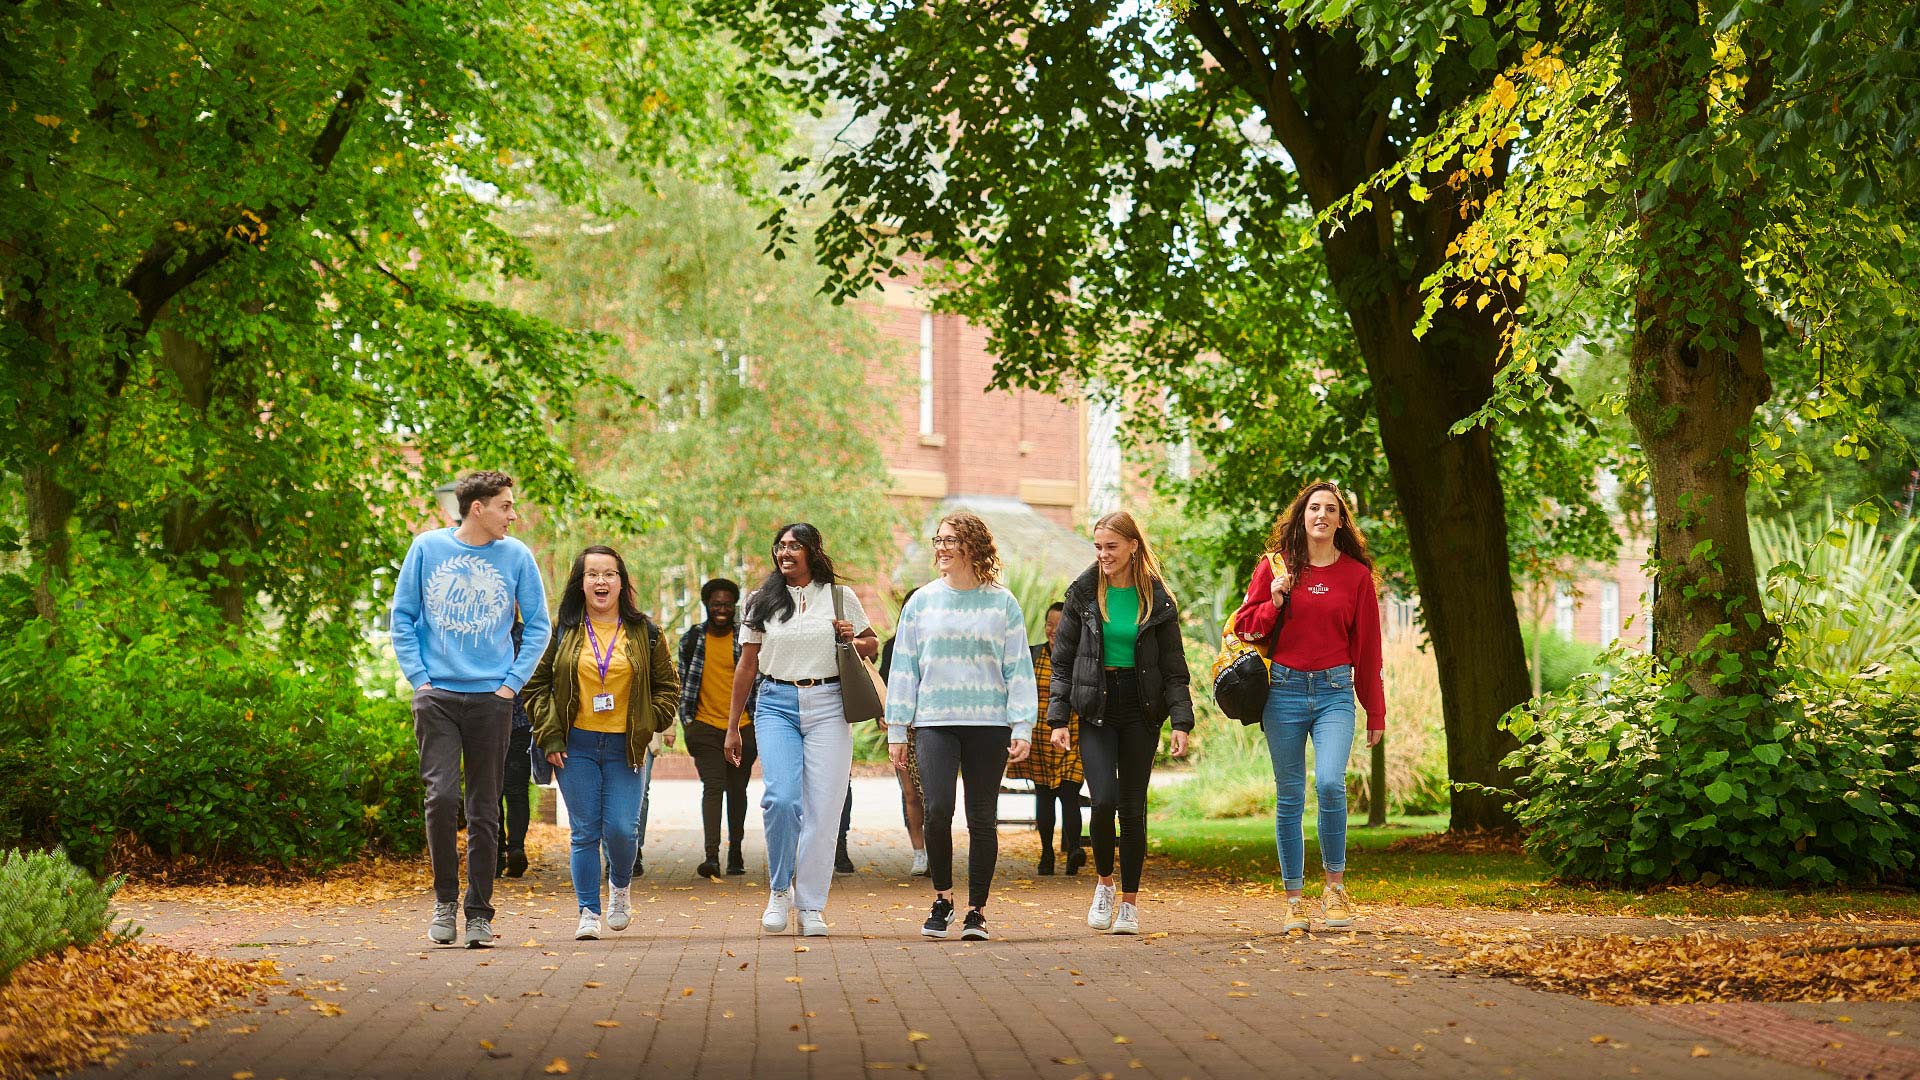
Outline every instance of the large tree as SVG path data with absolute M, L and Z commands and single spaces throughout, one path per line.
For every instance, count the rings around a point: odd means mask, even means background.
M 1518 142 L 1526 147 L 1521 170 L 1456 243 L 1455 257 L 1434 276 L 1426 307 L 1437 314 L 1482 295 L 1503 274 L 1516 273 L 1615 298 L 1625 311 L 1630 336 L 1627 383 L 1618 397 L 1644 453 L 1656 520 L 1656 648 L 1697 696 L 1732 699 L 1766 690 L 1780 633 L 1762 607 L 1747 518 L 1751 483 L 1782 474 L 1762 405 L 1784 388 L 1790 414 L 1827 425 L 1835 451 L 1866 456 L 1868 443 L 1905 444 L 1884 416 L 1912 393 L 1919 248 L 1909 230 L 1920 189 L 1919 7 L 1898 2 L 1819 4 L 1635 0 L 1570 9 L 1575 50 L 1534 50 L 1394 169 L 1404 175 L 1463 154 L 1500 157 Z M 1537 395 L 1537 361 L 1580 328 L 1498 295 L 1513 316 L 1499 404 Z
M 640 409 L 605 391 L 585 393 L 557 430 L 588 478 L 646 510 L 656 521 L 627 556 L 655 614 L 665 624 L 702 617 L 697 609 L 699 585 L 706 577 L 768 572 L 768 547 L 778 524 L 805 519 L 820 528 L 844 578 L 878 585 L 892 566 L 901 516 L 887 496 L 888 479 L 876 435 L 894 422 L 868 380 L 887 371 L 909 372 L 912 362 L 899 343 L 882 337 L 862 314 L 820 297 L 821 271 L 807 258 L 765 258 L 757 223 L 763 213 L 737 192 L 718 185 L 662 179 L 656 199 L 622 185 L 630 211 L 606 218 L 578 211 L 515 216 L 509 223 L 527 235 L 541 276 L 515 285 L 513 306 L 614 339 L 604 368 L 645 398 Z M 556 519 L 542 525 L 550 560 L 564 560 L 605 530 L 591 521 Z M 655 607 L 650 599 L 663 590 L 669 602 Z
M 1530 691 L 1509 563 L 1508 507 L 1493 433 L 1455 426 L 1487 405 L 1502 351 L 1500 313 L 1481 304 L 1447 309 L 1421 334 L 1421 288 L 1508 173 L 1507 153 L 1492 154 L 1465 189 L 1444 183 L 1463 164 L 1449 161 L 1386 185 L 1371 179 L 1478 94 L 1539 28 L 1530 18 L 1481 4 L 1425 5 L 1402 18 L 1342 16 L 1351 3 L 983 4 L 961 0 L 851 8 L 791 0 L 735 6 L 752 46 L 785 48 L 793 80 L 849 112 L 847 125 L 815 164 L 834 209 L 815 235 L 844 292 L 864 287 L 906 251 L 930 257 L 949 270 L 947 304 L 990 326 L 1003 380 L 1050 385 L 1068 374 L 1094 374 L 1122 355 L 1144 368 L 1255 362 L 1265 341 L 1212 333 L 1207 306 L 1242 290 L 1258 318 L 1285 324 L 1302 304 L 1266 279 L 1298 246 L 1303 223 L 1361 189 L 1367 198 L 1342 225 L 1327 221 L 1307 241 L 1323 263 L 1316 301 L 1336 304 L 1358 354 L 1440 674 L 1453 780 L 1494 784 L 1511 741 L 1496 720 Z M 1473 788 L 1454 795 L 1454 827 L 1506 824 L 1501 798 Z M 1448 34 L 1467 34 L 1469 47 L 1441 48 Z M 1291 355 L 1295 376 L 1317 358 Z
M 56 1 L 9 5 L 0 13 L 5 109 L 0 109 L 0 336 L 12 413 L 0 439 L 0 463 L 22 480 L 41 613 L 49 617 L 74 528 L 104 531 L 125 548 L 205 574 L 235 618 L 261 590 L 275 598 L 296 633 L 316 606 L 347 612 L 393 559 L 431 484 L 468 464 L 506 465 L 538 501 L 596 501 L 549 432 L 548 405 L 597 380 L 592 339 L 484 301 L 488 284 L 529 267 L 524 248 L 493 220 L 497 207 L 530 197 L 591 200 L 602 159 L 708 166 L 737 174 L 777 139 L 764 84 L 736 79 L 739 55 L 673 4 L 636 0 L 581 6 L 556 0 L 292 5 L 264 15 L 244 6 L 180 2 L 105 5 Z

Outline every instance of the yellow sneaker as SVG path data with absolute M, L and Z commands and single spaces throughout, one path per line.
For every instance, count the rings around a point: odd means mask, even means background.
M 1321 899 L 1324 923 L 1330 928 L 1344 928 L 1352 925 L 1353 917 L 1351 901 L 1343 885 L 1330 883 L 1326 886 Z
M 1287 900 L 1287 913 L 1283 926 L 1283 933 L 1305 933 L 1310 928 L 1305 899 L 1300 897 L 1294 897 Z

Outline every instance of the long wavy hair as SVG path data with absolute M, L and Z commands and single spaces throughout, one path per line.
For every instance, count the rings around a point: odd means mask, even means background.
M 941 517 L 937 527 L 951 525 L 962 542 L 962 552 L 968 559 L 973 573 L 982 585 L 995 585 L 1002 567 L 991 531 L 981 518 L 970 512 L 958 511 Z
M 1341 519 L 1333 538 L 1336 549 L 1372 570 L 1373 562 L 1364 537 L 1354 522 L 1351 506 L 1337 485 L 1329 481 L 1315 481 L 1305 486 L 1275 523 L 1267 539 L 1266 550 L 1268 554 L 1278 554 L 1290 572 L 1297 576 L 1307 564 L 1307 537 L 1304 520 L 1308 502 L 1314 494 L 1323 491 L 1332 493 L 1339 505 Z
M 778 565 L 778 544 L 789 531 L 803 547 L 812 580 L 830 585 L 837 581 L 833 560 L 824 552 L 822 535 L 810 523 L 798 522 L 783 525 L 776 530 L 769 552 L 773 567 L 769 574 L 748 598 L 744 606 L 743 624 L 757 633 L 764 632 L 768 621 L 785 622 L 793 616 L 795 605 Z
M 621 621 L 631 627 L 641 626 L 645 620 L 634 599 L 635 591 L 623 558 L 615 549 L 605 545 L 590 545 L 582 550 L 574 561 L 559 604 L 556 621 L 561 629 L 566 630 L 580 626 L 585 617 L 586 607 L 584 581 L 586 557 L 596 554 L 610 556 L 614 561 L 620 577 L 620 588 L 617 604 L 617 610 Z
M 1128 581 L 1139 593 L 1137 624 L 1144 625 L 1151 614 L 1154 602 L 1153 585 L 1157 584 L 1172 597 L 1165 583 L 1161 565 L 1137 521 L 1125 510 L 1116 510 L 1103 516 L 1094 523 L 1093 530 L 1106 529 L 1138 543 L 1128 567 Z M 1097 604 L 1103 620 L 1107 617 L 1107 574 L 1097 573 Z

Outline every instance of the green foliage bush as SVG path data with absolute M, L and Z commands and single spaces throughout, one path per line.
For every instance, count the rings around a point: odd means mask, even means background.
M 1604 688 L 1598 675 L 1582 677 L 1566 690 L 1513 710 L 1503 721 L 1524 744 L 1506 762 L 1524 772 L 1515 806 L 1529 846 L 1562 877 L 1625 884 L 1722 880 L 1770 885 L 1885 882 L 1912 878 L 1916 864 L 1911 838 L 1920 834 L 1920 705 L 1912 685 L 1861 679 L 1848 685 L 1778 679 L 1770 692 L 1722 700 L 1699 697 L 1647 656 L 1622 649 L 1602 658 L 1618 672 Z
M 0 906 L 0 983 L 4 983 L 17 967 L 39 956 L 67 947 L 91 945 L 107 934 L 115 914 L 109 903 L 122 882 L 118 877 L 97 883 L 60 852 L 23 852 L 16 849 L 0 854 L 0 895 L 8 898 Z M 115 936 L 117 940 L 136 936 L 138 928 L 128 928 Z
M 1568 688 L 1577 677 L 1597 671 L 1603 648 L 1597 645 L 1575 641 L 1550 629 L 1543 629 L 1540 635 L 1540 672 L 1541 688 L 1544 693 L 1557 693 Z M 1535 644 L 1533 627 L 1523 623 L 1521 629 L 1524 647 L 1530 666 L 1533 660 Z
M 1847 680 L 1878 665 L 1909 673 L 1920 672 L 1920 591 L 1914 587 L 1920 569 L 1920 520 L 1894 521 L 1883 531 L 1872 507 L 1861 507 L 1848 514 L 1836 514 L 1829 504 L 1824 515 L 1803 525 L 1793 517 L 1755 522 L 1752 529 L 1756 560 L 1766 582 L 1764 603 L 1783 629 L 1783 659 L 1826 680 Z
M 124 839 L 162 859 L 309 868 L 330 866 L 371 847 L 407 852 L 422 845 L 421 796 L 406 702 L 363 694 L 345 657 L 310 653 L 310 667 L 276 650 L 271 636 L 231 628 L 207 603 L 199 586 L 150 567 L 136 572 L 109 561 L 80 563 L 59 624 L 29 617 L 0 639 L 0 703 L 21 753 L 0 757 L 0 774 L 22 776 L 30 796 L 10 796 L 7 811 L 34 825 L 28 842 L 62 844 L 84 868 L 106 868 Z

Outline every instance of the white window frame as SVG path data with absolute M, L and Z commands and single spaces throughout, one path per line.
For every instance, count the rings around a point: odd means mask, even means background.
M 931 312 L 924 311 L 920 313 L 919 336 L 919 381 L 918 390 L 919 418 L 919 435 L 928 436 L 935 434 L 934 361 L 934 349 L 933 316 Z
M 1610 581 L 1603 583 L 1600 604 L 1600 645 L 1610 646 L 1619 638 L 1621 631 L 1620 587 L 1617 582 Z

